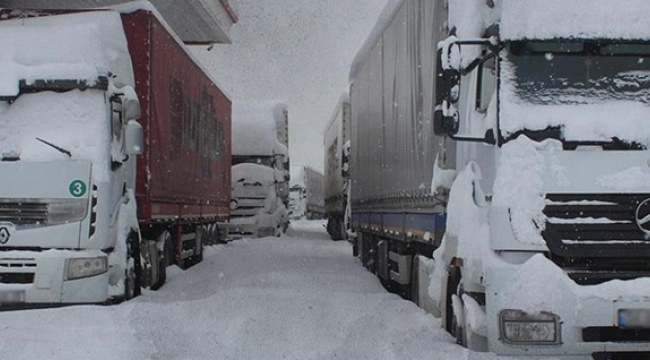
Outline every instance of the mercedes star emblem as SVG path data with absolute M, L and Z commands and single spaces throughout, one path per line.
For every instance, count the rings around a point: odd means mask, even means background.
M 636 210 L 635 217 L 636 222 L 639 228 L 646 234 L 650 234 L 650 199 L 646 199 L 639 204 Z
M 1 227 L 0 230 L 0 243 L 4 244 L 7 243 L 10 237 L 10 233 L 8 229 L 5 227 Z

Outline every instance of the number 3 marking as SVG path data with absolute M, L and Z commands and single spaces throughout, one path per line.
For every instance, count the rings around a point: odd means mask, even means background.
M 83 181 L 79 180 L 75 180 L 70 183 L 69 187 L 69 191 L 72 196 L 76 197 L 80 197 L 84 195 L 85 195 L 87 189 L 86 185 Z

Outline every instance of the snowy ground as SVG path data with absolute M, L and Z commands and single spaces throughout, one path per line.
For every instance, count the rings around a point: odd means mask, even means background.
M 140 298 L 115 306 L 79 306 L 55 309 L 0 312 L 0 359 L 302 359 L 434 359 L 441 360 L 474 359 L 478 360 L 497 359 L 494 355 L 468 352 L 456 345 L 450 335 L 442 330 L 439 321 L 411 303 L 385 291 L 374 276 L 364 270 L 352 256 L 349 243 L 330 241 L 320 221 L 294 223 L 286 236 L 280 238 L 246 239 L 207 248 L 203 262 L 185 271 L 170 267 L 168 283 L 158 292 L 146 291 Z

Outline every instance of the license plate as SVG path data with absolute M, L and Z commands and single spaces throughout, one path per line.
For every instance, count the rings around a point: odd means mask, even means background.
M 13 290 L 15 291 L 0 291 L 0 304 L 13 303 L 20 303 L 25 301 L 25 292 L 23 291 L 19 291 Z
M 619 327 L 628 328 L 650 328 L 650 309 L 620 309 L 618 312 L 618 321 Z

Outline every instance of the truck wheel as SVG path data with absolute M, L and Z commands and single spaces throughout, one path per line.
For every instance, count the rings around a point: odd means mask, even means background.
M 412 302 L 419 306 L 419 268 L 420 262 L 417 254 L 414 254 L 412 260 L 411 272 L 410 281 L 410 292 L 409 297 Z
M 219 229 L 217 223 L 213 223 L 208 226 L 208 240 L 205 245 L 216 245 L 220 243 L 220 236 Z
M 198 225 L 196 229 L 196 240 L 195 247 L 196 245 L 195 254 L 191 263 L 196 264 L 202 261 L 203 255 L 203 243 L 206 238 L 208 233 L 206 227 L 202 225 Z
M 345 229 L 344 223 L 342 218 L 338 219 L 337 220 L 337 233 L 338 239 L 336 240 L 345 240 L 347 235 Z
M 124 299 L 129 300 L 141 294 L 141 270 L 139 237 L 136 232 L 131 232 L 127 240 L 127 266 L 125 270 L 124 289 Z
M 160 260 L 158 265 L 159 269 L 158 268 L 159 277 L 156 282 L 149 287 L 153 290 L 157 290 L 163 286 L 166 281 L 166 268 L 171 265 L 172 260 L 170 256 L 173 256 L 171 248 L 172 247 L 171 240 L 171 235 L 168 231 L 164 231 L 158 238 L 158 242 L 160 242 L 163 244 L 161 253 L 159 255 Z
M 464 295 L 462 275 L 457 267 L 458 274 L 458 284 L 455 291 L 451 296 L 452 306 L 452 334 L 456 339 L 457 344 L 474 351 L 487 351 L 487 342 L 485 338 L 475 333 L 470 329 L 468 321 L 465 301 L 463 299 Z
M 456 293 L 458 289 L 460 282 L 461 273 L 459 268 L 454 265 L 451 265 L 447 282 L 445 302 L 445 330 L 454 336 L 455 330 L 455 326 L 454 321 L 452 299 Z
M 464 306 L 462 298 L 463 294 L 462 285 L 460 285 L 456 293 L 452 294 L 452 334 L 456 339 L 456 343 L 464 347 L 467 347 L 467 343 L 465 333 L 465 315 Z

